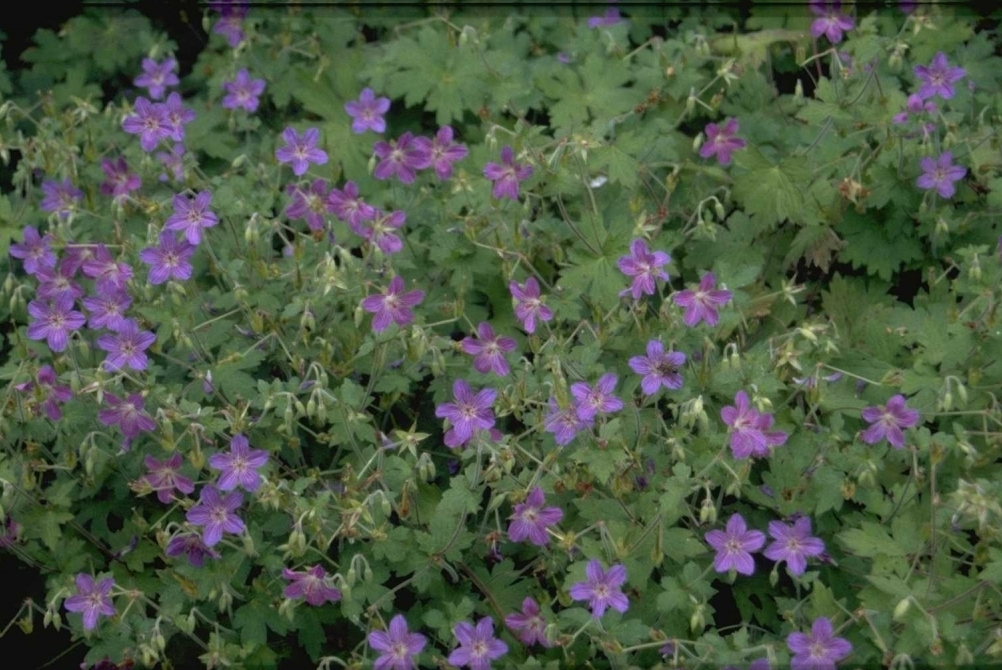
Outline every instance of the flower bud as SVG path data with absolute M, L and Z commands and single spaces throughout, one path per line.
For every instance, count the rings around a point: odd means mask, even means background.
M 800 102 L 804 100 L 804 92 L 802 83 L 800 79 L 798 78 L 795 85 L 794 98 L 795 101 Z
M 911 595 L 898 602 L 893 611 L 893 619 L 900 622 L 910 609 L 911 603 Z
M 701 147 L 705 140 L 705 135 L 701 132 L 695 136 L 692 144 L 692 148 L 694 153 L 698 153 Z M 689 99 L 692 100 L 692 98 Z

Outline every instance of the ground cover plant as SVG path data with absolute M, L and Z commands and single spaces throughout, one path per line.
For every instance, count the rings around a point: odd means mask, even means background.
M 25 564 L 44 582 L 0 630 L 6 637 L 67 629 L 82 667 L 555 668 L 806 668 L 989 665 L 1002 657 L 1002 576 L 1000 294 L 1002 175 L 998 20 L 935 4 L 814 3 L 737 9 L 606 5 L 590 7 L 250 7 L 228 2 L 204 10 L 205 47 L 182 68 L 172 39 L 131 9 L 90 11 L 36 37 L 22 69 L 0 72 L 1 266 L 0 562 Z

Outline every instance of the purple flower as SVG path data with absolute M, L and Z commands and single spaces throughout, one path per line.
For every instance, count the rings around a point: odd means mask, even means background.
M 906 122 L 912 114 L 917 115 L 925 112 L 934 114 L 937 110 L 937 106 L 934 102 L 923 100 L 923 98 L 916 94 L 912 94 L 907 97 L 906 110 L 894 116 L 892 120 L 894 124 L 901 124 Z
M 398 275 L 392 279 L 383 293 L 366 297 L 361 303 L 364 310 L 374 314 L 372 327 L 374 332 L 380 332 L 386 329 L 391 321 L 400 326 L 406 326 L 413 321 L 414 315 L 411 309 L 422 301 L 424 297 L 424 292 L 418 289 L 404 294 L 404 280 Z
M 74 301 L 83 296 L 84 292 L 80 285 L 73 280 L 75 273 L 73 265 L 68 259 L 64 259 L 59 263 L 57 271 L 51 268 L 39 267 L 35 275 L 39 283 L 35 296 L 40 299 L 56 300 L 66 297 Z
M 171 136 L 173 131 L 166 109 L 162 104 L 152 103 L 144 97 L 138 97 L 134 105 L 134 114 L 127 116 L 122 123 L 122 127 L 127 133 L 139 135 L 142 149 L 148 152 L 153 150 L 160 141 Z
M 151 416 L 144 411 L 144 397 L 139 394 L 133 394 L 122 400 L 110 393 L 105 392 L 104 399 L 110 408 L 99 412 L 98 419 L 104 426 L 118 425 L 125 437 L 130 441 L 144 431 L 152 431 L 157 425 Z
M 44 365 L 37 371 L 36 380 L 39 388 L 44 398 L 41 407 L 48 418 L 53 421 L 57 421 L 63 416 L 59 404 L 67 402 L 74 396 L 70 387 L 58 384 L 58 378 L 53 368 L 48 365 Z
M 777 562 L 786 561 L 790 573 L 794 575 L 802 575 L 806 570 L 807 558 L 821 555 L 825 550 L 825 546 L 822 540 L 811 536 L 811 521 L 809 517 L 801 516 L 796 519 L 792 525 L 776 521 L 770 522 L 768 526 L 769 535 L 776 540 L 764 550 L 765 557 Z
M 146 88 L 152 100 L 158 100 L 163 97 L 168 86 L 175 86 L 179 84 L 179 80 L 175 72 L 178 62 L 173 58 L 168 58 L 160 63 L 150 58 L 143 58 L 142 63 L 143 73 L 134 79 L 133 84 L 138 87 Z
M 28 313 L 32 320 L 29 324 L 27 330 L 27 335 L 30 339 L 39 340 L 45 339 L 50 349 L 54 352 L 61 352 L 66 349 L 70 332 L 77 330 L 83 326 L 87 318 L 80 312 L 73 309 L 74 301 L 66 296 L 59 299 L 43 301 L 39 300 L 32 300 L 28 305 Z
M 544 430 L 554 434 L 557 445 L 564 446 L 570 443 L 581 430 L 590 429 L 594 424 L 594 418 L 583 420 L 579 417 L 575 406 L 571 405 L 564 409 L 560 408 L 556 400 L 552 396 L 549 400 L 549 412 L 544 420 Z
M 218 8 L 221 13 L 221 18 L 213 25 L 213 33 L 221 35 L 225 37 L 230 47 L 234 49 L 239 46 L 244 37 L 242 26 L 242 21 L 247 13 L 247 7 L 238 5 L 232 6 L 223 6 Z
M 778 446 L 786 442 L 787 436 L 784 432 L 769 432 L 773 422 L 773 416 L 766 414 L 761 414 L 751 406 L 747 394 L 742 390 L 735 395 L 735 406 L 726 406 L 721 409 L 721 418 L 725 424 L 729 426 L 731 450 L 735 458 L 740 459 L 751 457 L 764 457 L 769 455 L 771 446 Z
M 184 281 L 190 278 L 193 270 L 190 260 L 196 248 L 184 239 L 179 240 L 170 232 L 165 232 L 160 233 L 158 246 L 145 248 L 139 254 L 140 259 L 145 263 L 150 265 L 149 282 L 154 285 L 162 284 L 171 279 Z
M 927 99 L 936 96 L 946 99 L 952 99 L 955 95 L 953 84 L 963 78 L 967 74 L 962 67 L 949 67 L 946 55 L 940 51 L 933 59 L 929 66 L 916 65 L 913 69 L 915 76 L 923 83 L 917 94 L 923 99 Z
M 75 578 L 77 594 L 66 599 L 64 605 L 68 612 L 82 612 L 84 629 L 89 631 L 96 627 L 99 616 L 113 616 L 117 613 L 109 596 L 115 583 L 113 578 L 106 578 L 97 583 L 91 576 L 81 572 Z
M 186 534 L 176 536 L 169 541 L 166 550 L 166 555 L 173 557 L 179 556 L 183 554 L 188 557 L 189 564 L 193 567 L 202 567 L 206 556 L 217 559 L 222 556 L 213 549 L 207 546 L 197 534 L 186 533 Z
M 844 32 L 851 30 L 855 25 L 853 17 L 841 14 L 841 1 L 812 0 L 810 7 L 812 12 L 820 18 L 815 19 L 811 26 L 811 34 L 815 38 L 825 35 L 832 44 L 842 42 Z
M 107 292 L 125 289 L 127 282 L 133 277 L 133 269 L 126 263 L 117 263 L 105 245 L 100 243 L 92 249 L 89 258 L 81 264 L 83 275 L 96 280 L 96 287 L 99 292 Z
M 589 18 L 587 23 L 588 27 L 594 29 L 602 27 L 606 27 L 618 24 L 623 21 L 618 9 L 614 7 L 610 7 L 605 12 L 603 16 L 594 16 Z
M 433 166 L 439 180 L 446 180 L 452 177 L 453 170 L 452 164 L 464 158 L 469 154 L 466 145 L 453 142 L 454 132 L 450 126 L 444 126 L 439 129 L 434 139 L 423 137 L 416 137 L 415 142 L 425 158 L 418 169 L 425 169 Z
M 379 133 L 384 133 L 387 125 L 383 116 L 390 108 L 390 100 L 385 97 L 377 98 L 371 88 L 363 89 L 357 101 L 350 101 L 344 105 L 345 111 L 353 118 L 352 131 L 357 134 L 361 134 L 369 130 Z
M 264 466 L 268 460 L 268 454 L 265 450 L 250 449 L 247 438 L 241 433 L 230 438 L 230 453 L 216 453 L 209 458 L 209 466 L 222 472 L 217 485 L 221 491 L 229 491 L 239 486 L 250 492 L 256 491 L 263 481 L 257 470 Z
M 545 323 L 553 319 L 553 311 L 543 303 L 540 297 L 540 289 L 537 280 L 533 277 L 529 277 L 523 285 L 511 280 L 509 284 L 510 292 L 516 301 L 515 314 L 523 324 L 524 331 L 530 334 L 534 333 L 536 326 L 536 318 Z
M 717 572 L 725 573 L 733 569 L 740 574 L 752 575 L 754 571 L 754 561 L 750 553 L 760 550 L 765 543 L 765 535 L 757 530 L 748 530 L 744 518 L 739 514 L 735 513 L 728 520 L 725 531 L 713 530 L 706 533 L 705 540 L 716 552 L 714 567 Z
M 853 647 L 847 640 L 834 636 L 834 630 L 831 621 L 825 617 L 819 617 L 813 621 L 810 635 L 799 632 L 790 633 L 787 639 L 787 646 L 794 656 L 791 660 L 791 670 L 835 670 L 837 663 L 852 653 Z
M 124 316 L 125 312 L 132 303 L 132 298 L 122 289 L 99 292 L 96 296 L 89 296 L 83 299 L 83 306 L 90 314 L 88 318 L 88 327 L 95 330 L 105 328 L 114 331 L 120 330 L 129 320 Z
M 660 251 L 650 252 L 645 241 L 641 239 L 636 239 L 631 244 L 631 253 L 618 259 L 618 267 L 625 275 L 634 277 L 631 287 L 620 292 L 620 297 L 631 293 L 634 299 L 639 300 L 643 294 L 654 295 L 656 288 L 655 280 L 660 279 L 668 282 L 668 274 L 660 268 L 670 262 L 670 257 L 667 253 Z
M 108 179 L 100 185 L 100 191 L 104 194 L 112 197 L 117 202 L 123 200 L 132 192 L 140 188 L 142 179 L 136 174 L 130 172 L 124 157 L 119 156 L 116 160 L 102 159 L 101 167 Z
M 699 155 L 703 158 L 708 158 L 715 155 L 720 165 L 726 166 L 730 164 L 733 152 L 746 146 L 746 140 L 736 137 L 739 125 L 737 118 L 730 118 L 725 123 L 722 129 L 716 123 L 710 123 L 706 126 L 705 131 L 707 138 L 699 150 Z
M 223 87 L 227 94 L 221 102 L 221 106 L 228 109 L 242 108 L 251 113 L 255 112 L 259 105 L 259 97 L 265 89 L 265 79 L 251 79 L 247 69 L 242 68 L 232 81 L 223 82 Z
M 485 374 L 492 371 L 502 377 L 509 374 L 509 366 L 504 357 L 504 353 L 513 351 L 516 347 L 515 339 L 497 335 L 488 322 L 481 322 L 477 328 L 477 338 L 467 337 L 462 340 L 461 347 L 465 353 L 474 356 L 474 368 L 479 372 Z
M 717 307 L 724 305 L 732 299 L 732 292 L 728 290 L 716 289 L 716 283 L 715 276 L 711 273 L 705 273 L 701 279 L 698 288 L 694 290 L 689 289 L 678 292 L 673 296 L 673 300 L 676 304 L 685 308 L 684 321 L 687 326 L 692 327 L 703 321 L 714 327 L 718 321 Z
M 38 270 L 44 268 L 55 268 L 57 259 L 55 254 L 51 247 L 52 235 L 48 234 L 42 237 L 34 226 L 26 226 L 23 231 L 23 243 L 10 245 L 10 255 L 22 260 L 24 269 L 29 275 L 35 275 Z
M 163 104 L 169 130 L 168 138 L 178 142 L 182 142 L 185 136 L 184 125 L 193 121 L 196 117 L 195 112 L 189 108 L 184 107 L 180 94 L 174 92 L 169 95 L 167 99 Z
M 169 152 L 158 152 L 155 157 L 162 162 L 164 169 L 169 171 L 174 180 L 179 181 L 184 180 L 184 159 L 185 149 L 182 143 L 175 143 Z M 170 178 L 166 172 L 159 176 L 160 181 L 166 181 Z
M 627 580 L 627 573 L 624 566 L 617 564 L 604 571 L 599 560 L 591 559 L 586 567 L 586 581 L 577 583 L 571 586 L 569 593 L 573 600 L 588 600 L 594 618 L 602 617 L 608 606 L 622 614 L 628 609 L 629 603 L 627 596 L 622 592 L 621 587 Z
M 509 539 L 514 542 L 521 542 L 526 540 L 538 546 L 546 546 L 549 542 L 549 537 L 545 529 L 560 522 L 563 517 L 563 511 L 557 507 L 544 508 L 545 501 L 542 489 L 537 486 L 529 494 L 523 503 L 515 504 L 508 530 Z
M 497 395 L 497 390 L 490 388 L 485 388 L 474 394 L 468 383 L 461 379 L 454 381 L 453 390 L 455 402 L 438 405 L 435 410 L 436 417 L 446 419 L 451 423 L 453 435 L 457 445 L 465 444 L 471 439 L 477 430 L 488 430 L 493 427 L 495 420 L 492 407 Z
M 129 319 L 115 332 L 98 337 L 97 346 L 108 353 L 103 363 L 105 368 L 112 371 L 116 371 L 127 365 L 132 369 L 141 371 L 147 368 L 148 358 L 145 352 L 156 340 L 156 336 L 150 331 L 141 331 L 133 320 Z
M 517 201 L 519 197 L 520 183 L 530 177 L 533 173 L 533 166 L 526 164 L 515 164 L 513 148 L 506 146 L 501 149 L 501 163 L 489 162 L 484 168 L 483 175 L 494 182 L 492 193 L 494 198 L 499 199 L 506 197 Z
M 317 564 L 305 572 L 298 572 L 283 568 L 283 577 L 291 582 L 284 590 L 283 596 L 290 599 L 303 599 L 312 606 L 320 606 L 329 601 L 336 602 L 343 596 L 339 590 L 326 584 L 327 574 L 321 565 Z
M 862 418 L 873 425 L 862 432 L 861 439 L 868 444 L 875 444 L 885 439 L 896 449 L 904 448 L 904 438 L 903 429 L 914 427 L 919 422 L 920 412 L 908 408 L 904 396 L 899 394 L 890 398 L 886 405 L 866 407 L 862 411 Z
M 174 498 L 172 490 L 176 489 L 185 495 L 190 494 L 195 490 L 191 479 L 179 474 L 179 470 L 183 463 L 183 456 L 176 452 L 162 462 L 148 455 L 145 458 L 145 465 L 151 471 L 142 478 L 157 494 L 159 501 L 165 504 L 171 503 Z
M 598 381 L 593 388 L 584 382 L 577 382 L 571 385 L 570 391 L 576 400 L 576 411 L 579 419 L 586 421 L 593 418 L 599 413 L 609 413 L 619 411 L 623 408 L 623 402 L 612 394 L 617 383 L 617 376 L 613 373 L 606 373 Z
M 318 128 L 307 128 L 301 136 L 295 129 L 290 126 L 285 129 L 282 136 L 287 145 L 276 149 L 275 156 L 280 163 L 290 163 L 294 174 L 298 176 L 305 174 L 310 163 L 321 165 L 328 163 L 328 154 L 317 147 L 320 137 Z
M 397 614 L 391 620 L 387 631 L 371 631 L 368 637 L 369 646 L 380 654 L 373 664 L 373 670 L 413 670 L 416 666 L 414 657 L 422 651 L 426 645 L 427 641 L 426 637 L 418 633 L 409 632 L 406 620 L 403 615 Z
M 427 156 L 410 132 L 406 132 L 396 140 L 392 140 L 388 143 L 383 141 L 376 142 L 373 147 L 375 156 L 380 159 L 373 172 L 374 177 L 384 181 L 395 174 L 403 184 L 411 184 L 415 179 L 416 175 L 415 171 L 427 163 Z
M 380 210 L 376 210 L 370 225 L 361 225 L 357 227 L 352 226 L 353 231 L 377 246 L 382 252 L 388 255 L 400 252 L 403 247 L 403 242 L 393 231 L 402 227 L 406 220 L 406 213 L 400 210 L 387 213 Z
M 448 663 L 458 667 L 467 666 L 472 670 L 490 670 L 491 661 L 495 660 L 507 653 L 508 648 L 505 643 L 494 637 L 492 619 L 484 617 L 474 626 L 470 623 L 464 621 L 457 624 L 454 628 L 454 633 L 460 645 L 448 656 Z
M 963 178 L 967 172 L 966 168 L 952 164 L 952 152 L 946 151 L 941 154 L 937 160 L 927 156 L 921 159 L 920 164 L 924 172 L 916 181 L 917 186 L 926 190 L 935 189 L 942 198 L 951 198 L 955 193 L 955 187 L 953 183 Z
M 552 646 L 547 639 L 545 634 L 546 622 L 541 615 L 538 603 L 532 597 L 526 597 L 523 601 L 521 612 L 508 615 L 504 619 L 507 626 L 517 633 L 520 640 L 526 645 L 539 644 L 546 648 Z
M 326 215 L 328 211 L 327 199 L 328 191 L 327 181 L 323 179 L 314 179 L 308 188 L 304 189 L 297 185 L 291 183 L 286 190 L 292 197 L 292 202 L 287 205 L 285 212 L 290 219 L 305 219 L 310 230 L 315 231 L 323 230 L 326 226 Z
M 357 185 L 354 181 L 347 181 L 342 191 L 334 187 L 327 198 L 328 210 L 333 213 L 342 221 L 346 222 L 354 230 L 361 227 L 362 223 L 375 217 L 376 209 L 361 199 Z
M 201 489 L 199 504 L 191 508 L 186 514 L 186 519 L 191 523 L 198 526 L 204 526 L 202 539 L 208 547 L 213 547 L 220 541 L 224 532 L 239 534 L 245 531 L 245 524 L 235 513 L 243 501 L 242 495 L 236 491 L 229 493 L 225 498 L 221 498 L 219 490 L 215 486 L 207 485 Z
M 218 222 L 218 216 L 208 208 L 212 198 L 211 191 L 200 191 L 192 201 L 182 195 L 174 195 L 173 200 L 174 213 L 165 221 L 165 229 L 184 232 L 187 241 L 193 245 L 197 245 L 201 242 L 202 229 L 216 226 Z
M 681 388 L 684 380 L 678 370 L 687 361 L 684 353 L 672 351 L 665 354 L 663 344 L 657 340 L 650 340 L 647 345 L 647 356 L 636 356 L 629 359 L 628 364 L 634 372 L 643 376 L 641 387 L 645 395 L 653 395 L 662 386 L 670 390 L 677 390 Z
M 50 180 L 45 180 L 41 187 L 45 196 L 40 205 L 43 211 L 56 213 L 60 219 L 65 219 L 76 210 L 78 203 L 83 199 L 83 193 L 73 185 L 68 177 L 61 182 L 57 182 Z

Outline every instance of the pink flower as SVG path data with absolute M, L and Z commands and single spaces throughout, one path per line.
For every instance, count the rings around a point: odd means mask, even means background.
M 392 321 L 399 326 L 405 326 L 413 322 L 414 316 L 411 308 L 422 302 L 425 294 L 418 289 L 404 294 L 404 280 L 398 275 L 392 279 L 389 285 L 383 293 L 366 297 L 362 302 L 362 306 L 365 311 L 375 314 L 372 325 L 373 332 L 380 332 L 386 329 Z
M 918 423 L 920 416 L 918 411 L 908 408 L 904 396 L 899 394 L 889 399 L 885 406 L 871 406 L 862 410 L 862 418 L 873 425 L 862 432 L 861 439 L 868 444 L 875 444 L 885 439 L 896 449 L 904 448 L 904 438 L 903 429 L 914 427 Z
M 516 301 L 515 314 L 523 323 L 524 330 L 530 334 L 534 333 L 537 319 L 544 322 L 550 321 L 553 317 L 553 312 L 541 301 L 539 284 L 534 277 L 529 277 L 523 286 L 512 280 L 509 284 L 510 292 Z
M 485 374 L 492 371 L 502 377 L 509 373 L 509 366 L 503 354 L 513 351 L 516 346 L 515 340 L 509 337 L 498 336 L 488 322 L 481 322 L 477 328 L 477 338 L 468 337 L 461 341 L 461 348 L 465 353 L 475 356 L 474 367 L 477 371 Z
M 521 612 L 505 616 L 505 622 L 508 627 L 517 633 L 520 640 L 526 645 L 539 644 L 544 647 L 552 646 L 548 641 L 545 634 L 546 622 L 542 616 L 537 602 L 532 597 L 526 597 L 523 601 Z
M 673 300 L 676 304 L 685 308 L 684 321 L 687 326 L 692 327 L 703 321 L 714 327 L 718 321 L 717 307 L 724 305 L 732 299 L 732 292 L 728 290 L 716 289 L 716 282 L 713 273 L 705 273 L 702 278 L 696 290 L 686 289 L 674 295 Z
M 635 239 L 631 244 L 631 253 L 618 259 L 618 267 L 625 275 L 634 277 L 631 287 L 620 292 L 620 296 L 631 294 L 635 300 L 639 300 L 643 295 L 654 295 L 656 288 L 655 280 L 669 281 L 668 274 L 660 268 L 670 262 L 670 258 L 667 253 L 660 251 L 650 252 L 645 241 L 641 239 Z
M 720 165 L 726 166 L 730 164 L 733 152 L 746 146 L 746 140 L 736 137 L 738 130 L 738 121 L 735 117 L 727 120 L 722 129 L 716 123 L 711 123 L 706 126 L 705 131 L 707 138 L 699 150 L 699 155 L 705 159 L 715 155 Z
M 501 163 L 490 162 L 484 167 L 483 175 L 494 182 L 492 193 L 493 197 L 497 199 L 505 197 L 517 201 L 519 197 L 519 183 L 529 178 L 534 173 L 531 165 L 515 163 L 513 149 L 509 146 L 504 146 L 501 151 Z
M 734 458 L 741 459 L 752 457 L 764 457 L 769 455 L 771 447 L 784 444 L 787 438 L 786 433 L 769 431 L 773 422 L 773 417 L 767 414 L 763 415 L 751 406 L 747 395 L 743 390 L 736 393 L 734 406 L 726 406 L 721 409 L 721 418 L 730 429 L 730 444 Z
M 563 517 L 563 511 L 558 507 L 544 507 L 545 501 L 544 494 L 541 488 L 537 486 L 529 494 L 524 502 L 515 505 L 508 529 L 509 539 L 514 542 L 521 542 L 527 540 L 538 546 L 546 546 L 549 542 L 549 537 L 545 529 L 560 522 Z
M 748 531 L 746 523 L 742 516 L 736 513 L 731 516 L 726 525 L 726 531 L 716 530 L 709 531 L 705 536 L 706 542 L 717 551 L 714 561 L 714 568 L 717 572 L 724 573 L 728 572 L 732 569 L 741 574 L 752 575 L 754 571 L 754 561 L 750 553 L 760 550 L 765 544 L 765 535 L 757 530 Z
M 302 599 L 312 606 L 320 606 L 327 602 L 337 602 L 342 596 L 340 590 L 327 585 L 327 573 L 320 564 L 314 566 L 305 572 L 292 571 L 287 568 L 283 568 L 283 577 L 291 582 L 284 590 L 283 595 L 290 599 Z

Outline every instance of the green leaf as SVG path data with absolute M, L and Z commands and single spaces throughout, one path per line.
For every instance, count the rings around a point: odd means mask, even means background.
M 891 538 L 890 534 L 879 524 L 864 521 L 859 528 L 851 528 L 839 534 L 838 538 L 846 545 L 850 552 L 858 556 L 871 558 L 880 555 L 896 557 L 907 555 L 905 550 Z
M 800 221 L 804 207 L 804 198 L 801 186 L 805 176 L 808 172 L 806 159 L 802 157 L 787 158 L 778 165 L 769 164 L 755 147 L 750 146 L 735 155 L 735 162 L 748 170 L 734 178 L 734 194 L 742 203 L 746 212 L 750 215 L 761 218 L 768 226 L 779 224 L 785 220 Z

